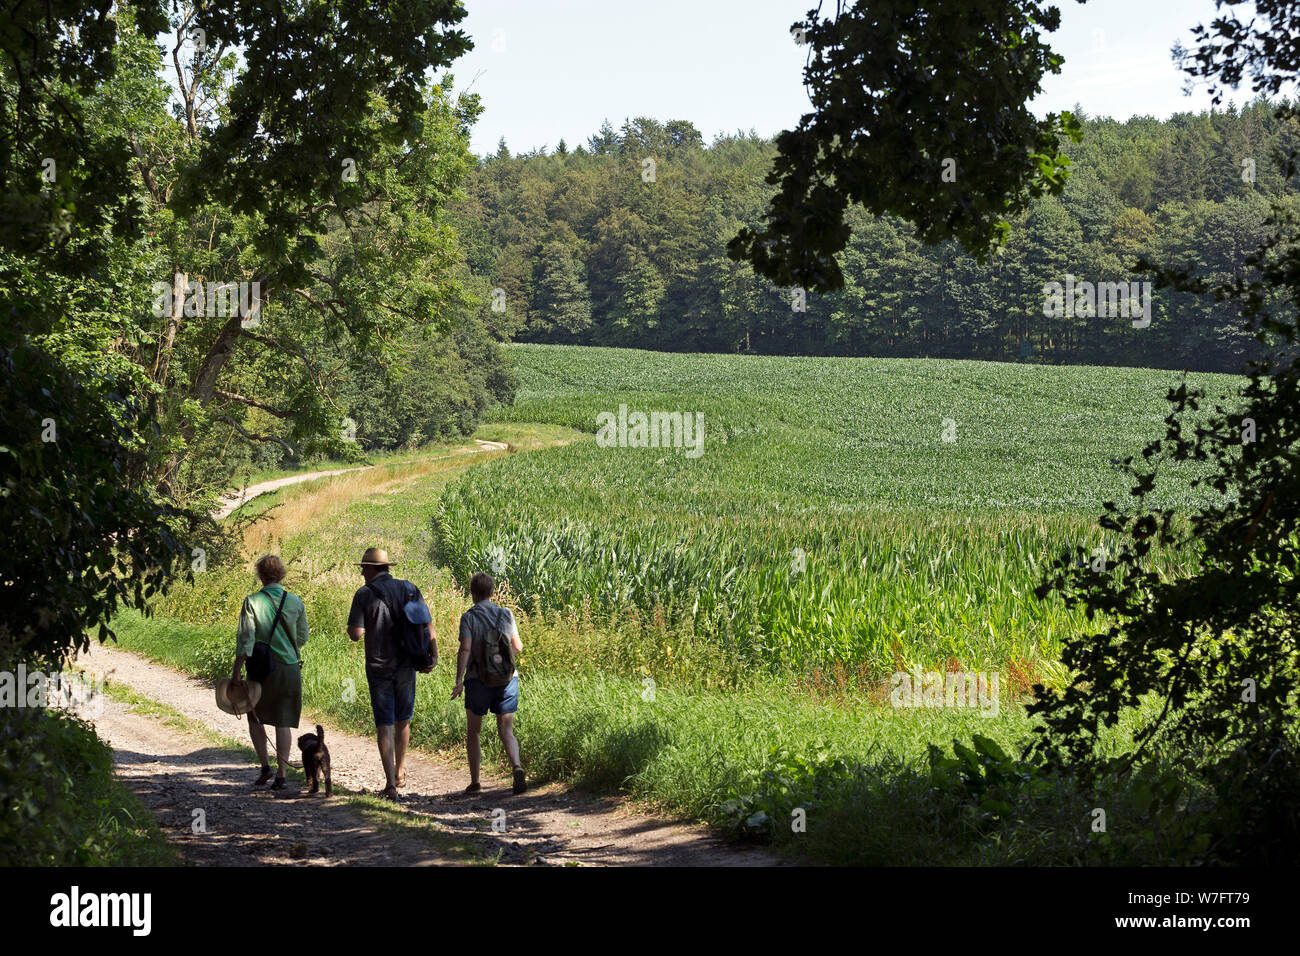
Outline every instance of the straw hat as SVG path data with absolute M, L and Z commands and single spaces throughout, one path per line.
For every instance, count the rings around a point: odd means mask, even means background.
M 257 705 L 262 695 L 262 685 L 259 681 L 244 680 L 241 687 L 233 687 L 230 678 L 222 678 L 217 682 L 215 693 L 217 706 L 226 713 L 238 716 L 252 711 Z
M 363 566 L 369 565 L 376 566 L 383 566 L 395 564 L 395 562 L 391 561 L 386 550 L 372 547 L 366 550 L 360 563 Z

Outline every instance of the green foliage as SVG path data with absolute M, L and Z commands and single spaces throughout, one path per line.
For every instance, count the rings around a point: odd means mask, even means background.
M 0 624 L 0 661 L 56 665 L 72 649 L 111 634 L 108 622 L 122 606 L 143 609 L 194 557 L 221 558 L 205 508 L 240 456 L 227 454 L 220 438 L 296 446 L 306 453 L 343 444 L 329 394 L 331 381 L 414 325 L 446 332 L 472 307 L 458 281 L 459 246 L 438 211 L 468 167 L 467 132 L 479 108 L 473 96 L 452 101 L 449 76 L 435 86 L 428 77 L 470 47 L 457 24 L 465 10 L 453 0 L 371 6 L 348 3 L 139 3 L 6 3 L 0 19 L 0 431 L 0 518 L 14 542 L 0 561 L 0 601 L 17 611 Z M 6 851 L 25 827 L 33 831 L 28 864 L 115 862 L 119 852 L 82 817 L 106 809 L 96 788 L 110 773 L 104 748 L 76 751 L 77 734 L 2 718 L 7 801 L 0 839 Z M 487 391 L 506 395 L 499 368 L 459 377 L 473 411 L 444 385 L 440 427 L 468 428 Z M 197 286 L 205 283 L 256 282 L 268 307 L 261 325 L 236 311 L 209 309 Z M 170 307 L 150 308 L 151 286 L 170 288 Z M 157 37 L 171 30 L 176 51 L 167 61 Z M 353 161 L 361 175 L 345 176 L 344 160 Z
M 166 582 L 177 559 L 213 542 L 201 514 L 240 455 L 226 455 L 230 437 L 313 452 L 345 449 L 329 391 L 342 366 L 373 363 L 381 346 L 412 326 L 447 331 L 470 306 L 457 282 L 458 244 L 438 211 L 468 167 L 467 132 L 479 108 L 473 96 L 452 100 L 449 77 L 434 86 L 425 73 L 469 48 L 467 37 L 449 28 L 465 14 L 456 2 L 399 5 L 366 13 L 342 4 L 260 6 L 236 1 L 222 4 L 121 4 L 92 17 L 66 4 L 15 7 L 0 33 L 7 55 L 0 63 L 0 153 L 6 220 L 0 247 L 0 306 L 9 318 L 0 337 L 5 393 L 0 439 L 4 518 L 36 551 L 12 553 L 0 576 L 6 601 L 27 611 L 4 636 L 41 656 L 84 641 L 84 623 L 105 623 L 121 601 L 137 607 Z M 490 394 L 508 396 L 508 382 L 480 333 L 464 332 L 466 356 L 424 420 L 409 431 L 467 429 Z M 277 301 L 255 323 L 238 314 L 210 314 L 197 282 L 260 282 L 262 298 Z M 169 91 L 156 35 L 166 27 L 177 35 L 176 86 Z M 361 174 L 347 177 L 328 156 L 337 149 L 351 151 Z M 171 288 L 171 308 L 151 309 L 151 284 Z M 301 69 L 330 71 L 330 83 L 303 85 Z M 467 374 L 464 366 L 483 357 L 490 367 Z M 283 57 L 285 43 L 301 43 L 292 59 Z M 47 182 L 40 157 L 56 160 Z
M 371 178 L 348 179 L 340 174 L 345 158 L 382 177 L 385 173 L 384 157 L 405 144 L 422 140 L 429 102 L 429 72 L 450 63 L 472 47 L 467 34 L 454 27 L 466 14 L 458 0 L 390 4 L 376 7 L 346 3 L 275 4 L 270 12 L 258 0 L 230 0 L 183 10 L 183 28 L 204 30 L 209 54 L 199 51 L 199 66 L 225 49 L 241 49 L 241 68 L 230 85 L 217 123 L 203 134 L 193 164 L 181 171 L 174 209 L 184 217 L 215 206 L 255 217 L 248 236 L 254 254 L 264 262 L 262 275 L 275 274 L 286 289 L 302 284 L 323 254 L 322 240 L 331 217 L 373 201 Z
M 1300 736 L 1300 662 L 1296 649 L 1296 567 L 1300 559 L 1296 410 L 1300 405 L 1300 324 L 1300 224 L 1292 203 L 1278 201 L 1272 211 L 1270 235 L 1216 265 L 1148 269 L 1174 293 L 1223 302 L 1240 317 L 1224 333 L 1253 333 L 1270 351 L 1247 367 L 1244 387 L 1236 401 L 1213 400 L 1213 412 L 1204 412 L 1205 390 L 1183 383 L 1169 390 L 1164 432 L 1124 462 L 1136 499 L 1125 506 L 1108 500 L 1099 524 L 1124 542 L 1106 574 L 1062 560 L 1037 590 L 1040 597 L 1056 593 L 1104 628 L 1068 641 L 1061 657 L 1073 675 L 1069 687 L 1045 689 L 1029 710 L 1042 718 L 1031 753 L 1046 766 L 1079 772 L 1142 773 L 1171 753 L 1186 777 L 1214 791 L 1221 814 L 1211 827 L 1214 854 L 1233 863 L 1289 863 L 1300 857 Z M 1226 15 L 1196 32 L 1200 49 L 1183 60 L 1188 72 L 1231 86 L 1248 74 L 1257 90 L 1274 90 L 1300 73 L 1295 52 L 1276 38 L 1300 28 L 1300 3 L 1259 3 L 1265 31 Z M 1159 475 L 1190 461 L 1203 465 L 1195 484 L 1216 494 L 1177 513 L 1155 491 Z M 1104 733 L 1151 696 L 1164 705 L 1142 722 L 1129 749 L 1112 757 L 1099 744 Z M 1182 574 L 1166 575 L 1150 559 L 1159 549 L 1186 546 L 1197 558 Z M 1297 152 L 1294 143 L 1279 165 L 1284 180 L 1295 177 Z M 1295 105 L 1284 102 L 1276 114 L 1279 121 L 1296 122 Z M 1152 798 L 1173 801 L 1173 788 L 1160 785 Z
M 541 266 L 533 299 L 534 316 L 532 334 L 545 333 L 552 330 L 561 335 L 575 336 L 586 331 L 591 325 L 591 301 L 582 270 L 569 246 L 557 241 L 546 245 L 540 252 Z
M 929 781 L 949 825 L 996 845 L 1004 845 L 1022 853 L 1042 852 L 1033 845 L 1046 841 L 1058 856 L 1051 862 L 1111 866 L 1165 864 L 1170 865 L 1201 865 L 1225 862 L 1212 854 L 1213 834 L 1232 811 L 1226 803 L 1192 798 L 1186 779 L 1172 765 L 1154 766 L 1130 778 L 1108 773 L 1085 779 L 1035 762 L 1014 759 L 996 740 L 974 733 L 970 747 L 954 739 L 952 757 L 933 744 L 928 747 Z M 1063 807 L 1067 823 L 1054 819 Z
M 1185 383 L 1169 390 L 1165 433 L 1142 448 L 1142 465 L 1126 459 L 1136 501 L 1126 507 L 1107 501 L 1100 525 L 1123 541 L 1108 575 L 1060 561 L 1037 590 L 1040 596 L 1056 593 L 1108 627 L 1066 644 L 1062 657 L 1075 676 L 1069 687 L 1046 691 L 1030 710 L 1045 717 L 1034 753 L 1053 764 L 1092 768 L 1104 762 L 1096 745 L 1101 732 L 1148 694 L 1159 694 L 1167 705 L 1142 727 L 1119 769 L 1141 766 L 1163 749 L 1180 753 L 1189 772 L 1213 786 L 1239 826 L 1223 829 L 1223 856 L 1236 861 L 1294 859 L 1300 843 L 1300 820 L 1293 809 L 1300 789 L 1300 753 L 1295 732 L 1300 675 L 1295 646 L 1295 567 L 1300 554 L 1300 519 L 1291 503 L 1297 478 L 1293 451 L 1300 439 L 1292 410 L 1300 404 L 1300 360 L 1253 362 L 1238 402 L 1216 404 L 1208 417 L 1201 409 L 1207 395 Z M 1277 237 L 1247 260 L 1260 268 L 1264 278 L 1217 287 L 1216 294 L 1234 299 L 1259 334 L 1294 345 L 1297 338 L 1293 303 L 1300 281 L 1294 250 L 1294 222 L 1280 220 Z M 1188 461 L 1207 463 L 1196 483 L 1217 495 L 1179 516 L 1152 493 L 1159 475 Z M 1198 558 L 1188 574 L 1168 576 L 1152 565 L 1151 554 L 1168 547 L 1195 549 Z M 1205 283 L 1182 274 L 1164 277 L 1185 292 L 1205 292 Z M 1279 316 L 1270 309 L 1271 291 L 1281 288 L 1293 298 Z
M 141 397 L 141 377 L 111 352 L 134 332 L 105 302 L 121 273 L 119 255 L 139 229 L 139 208 L 126 185 L 127 143 L 89 128 L 90 89 L 115 77 L 115 23 L 87 15 L 77 4 L 19 5 L 6 13 L 0 35 L 0 173 L 4 180 L 0 242 L 0 356 L 0 517 L 14 542 L 0 561 L 0 600 L 24 613 L 0 623 L 0 659 L 58 662 L 71 646 L 84 645 L 87 623 L 107 634 L 106 622 L 121 604 L 138 607 L 165 582 L 174 561 L 184 550 L 194 517 L 171 507 L 133 479 L 148 456 L 149 411 Z M 140 4 L 143 23 L 159 26 L 158 13 Z M 44 156 L 55 158 L 52 182 L 42 177 Z M 65 316 L 82 317 L 75 328 L 62 323 Z M 128 18 L 136 6 L 121 7 Z
M 6 1 L 0 21 L 0 228 L 0 248 L 24 255 L 44 253 L 59 270 L 79 273 L 93 266 L 111 238 L 139 234 L 143 208 L 132 194 L 129 169 L 130 143 L 121 136 L 106 135 L 88 120 L 85 94 L 113 78 L 120 65 L 113 53 L 120 21 L 100 8 L 73 0 L 57 0 L 36 5 Z M 160 0 L 134 0 L 120 4 L 118 14 L 151 36 L 163 29 L 167 20 Z M 69 244 L 69 239 L 85 237 L 91 241 Z
M 1052 783 L 1035 774 L 1034 766 L 1013 759 L 994 741 L 982 734 L 975 734 L 969 747 L 957 740 L 953 742 L 954 756 L 948 758 L 936 745 L 930 745 L 928 752 L 932 785 L 941 790 L 963 791 L 971 800 L 964 808 L 969 825 L 986 832 L 1015 813 L 1014 805 L 1024 799 L 1035 800 L 1050 799 L 1053 790 Z
M 432 337 L 409 331 L 402 337 L 402 347 L 390 365 L 375 363 L 360 367 L 350 381 L 339 384 L 334 396 L 355 422 L 355 440 L 360 448 L 369 451 L 417 447 L 425 443 L 449 441 L 474 432 L 483 413 L 498 404 L 512 402 L 516 379 L 498 345 L 476 319 L 468 316 L 449 335 Z
M 101 637 L 110 633 L 106 623 L 120 606 L 140 607 L 166 584 L 175 563 L 203 542 L 196 519 L 128 480 L 138 458 L 145 454 L 150 426 L 144 404 L 134 396 L 139 381 L 118 363 L 96 359 L 114 329 L 85 327 L 80 342 L 46 342 L 44 349 L 18 333 L 31 313 L 60 304 L 73 310 L 95 298 L 96 286 L 80 289 L 56 276 L 37 276 L 29 262 L 0 256 L 0 308 L 19 320 L 0 333 L 0 371 L 6 398 L 0 405 L 0 518 L 14 542 L 0 561 L 0 602 L 23 613 L 8 615 L 0 628 L 0 651 L 6 659 L 57 662 L 73 647 L 86 646 L 86 624 L 98 625 Z M 49 353 L 61 350 L 63 361 Z
M 158 430 L 128 476 L 200 510 L 230 477 L 229 464 L 346 453 L 336 394 L 352 369 L 390 369 L 405 358 L 401 345 L 422 335 L 473 337 L 475 327 L 455 233 L 439 214 L 470 166 L 467 132 L 480 111 L 476 96 L 454 96 L 449 73 L 432 83 L 428 75 L 469 48 L 469 40 L 452 26 L 465 15 L 457 3 L 402 4 L 362 14 L 343 4 L 251 6 L 237 1 L 223 4 L 117 5 L 84 32 L 58 4 L 34 16 L 29 35 L 74 36 L 97 66 L 84 78 L 67 66 L 68 87 L 48 85 L 29 97 L 34 124 L 67 114 L 86 142 L 59 152 L 52 184 L 23 169 L 22 183 L 38 193 L 36 205 L 56 203 L 72 184 L 86 195 L 82 207 L 104 207 L 92 224 L 114 229 L 69 234 L 71 219 L 43 250 L 19 249 L 41 266 L 93 268 L 110 320 L 118 330 L 112 357 L 133 362 L 143 374 L 132 383 Z M 424 426 L 429 433 L 465 426 L 465 409 L 482 406 L 468 375 L 452 375 Z M 213 305 L 213 285 L 245 282 L 262 306 L 254 319 Z M 66 312 L 37 328 L 75 337 L 88 322 L 83 312 Z M 0 84 L 22 87 L 28 75 L 16 69 L 26 55 L 18 50 L 0 68 Z M 330 83 L 302 85 L 303 69 L 329 71 Z M 174 35 L 175 55 L 169 57 L 155 39 L 161 29 Z M 100 203 L 99 180 L 115 187 L 112 200 Z M 87 166 L 116 163 L 88 178 Z M 285 42 L 297 44 L 294 58 L 284 58 Z M 501 375 L 499 360 L 483 377 Z
M 770 840 L 777 828 L 802 825 L 802 820 L 796 821 L 797 813 L 802 812 L 804 818 L 819 811 L 825 803 L 854 780 L 855 774 L 847 761 L 831 754 L 823 741 L 813 742 L 807 757 L 784 746 L 771 747 L 762 767 L 752 769 L 739 789 L 721 805 L 720 812 L 725 830 L 734 836 Z
M 1292 44 L 1280 40 L 1295 36 L 1300 23 L 1300 5 L 1293 0 L 1255 0 L 1249 19 L 1245 22 L 1231 9 L 1223 11 L 1224 4 L 1216 4 L 1220 14 L 1209 24 L 1195 25 L 1191 32 L 1197 43 L 1194 52 L 1178 47 L 1184 71 L 1209 82 L 1216 103 L 1221 102 L 1225 88 L 1236 89 L 1245 78 L 1250 78 L 1252 91 L 1276 95 L 1300 74 L 1300 55 Z
M 149 814 L 129 790 L 113 778 L 112 753 L 87 722 L 67 714 L 34 709 L 7 707 L 0 709 L 0 866 L 153 866 L 174 864 L 174 852 L 168 847 Z
M 845 284 L 836 257 L 851 233 L 843 218 L 848 203 L 858 203 L 875 215 L 893 214 L 912 222 L 926 244 L 952 238 L 983 260 L 1006 236 L 1009 219 L 1026 209 L 1032 196 L 1061 192 L 1068 160 L 1060 154 L 1058 135 L 1079 139 L 1082 130 L 1069 112 L 1038 120 L 1027 107 L 1046 73 L 1059 73 L 1063 60 L 1043 42 L 1040 34 L 1058 29 L 1061 11 L 1033 0 L 969 0 L 961 5 L 900 0 L 836 6 L 836 16 L 823 19 L 815 10 L 799 25 L 811 50 L 803 78 L 814 110 L 777 138 L 778 154 L 767 182 L 781 187 L 759 232 L 744 228 L 728 246 L 731 256 L 751 262 L 758 273 L 782 285 L 826 292 Z M 944 176 L 943 163 L 951 162 L 954 175 Z

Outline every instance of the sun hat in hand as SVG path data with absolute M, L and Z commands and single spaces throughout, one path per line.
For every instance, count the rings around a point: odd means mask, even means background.
M 222 678 L 217 683 L 215 691 L 217 707 L 225 712 L 236 716 L 248 713 L 256 707 L 262 695 L 262 685 L 259 681 L 246 680 L 237 686 L 228 678 Z

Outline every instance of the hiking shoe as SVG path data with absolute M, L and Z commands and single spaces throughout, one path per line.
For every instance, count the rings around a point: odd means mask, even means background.
M 526 784 L 525 773 L 522 767 L 516 767 L 513 771 L 513 792 L 517 795 L 526 791 Z
M 261 769 L 260 776 L 254 781 L 253 786 L 262 786 L 272 779 L 272 771 L 269 765 L 264 765 Z
M 467 795 L 477 793 L 481 791 L 481 785 L 476 782 L 469 784 L 464 790 L 463 793 Z
M 396 787 L 389 785 L 381 792 L 380 797 L 393 803 L 399 803 L 399 796 Z
M 277 776 L 269 789 L 278 791 L 285 789 L 287 782 L 286 778 Z

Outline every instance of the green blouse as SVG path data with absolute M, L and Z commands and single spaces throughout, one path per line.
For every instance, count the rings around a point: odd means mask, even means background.
M 251 658 L 255 641 L 266 641 L 284 590 L 279 583 L 267 585 L 260 591 L 246 597 L 241 608 L 237 636 L 236 654 Z M 269 641 L 273 652 L 283 662 L 289 664 L 297 663 L 300 656 L 299 651 L 308 639 L 308 628 L 303 600 L 290 592 L 285 600 L 276 634 Z

